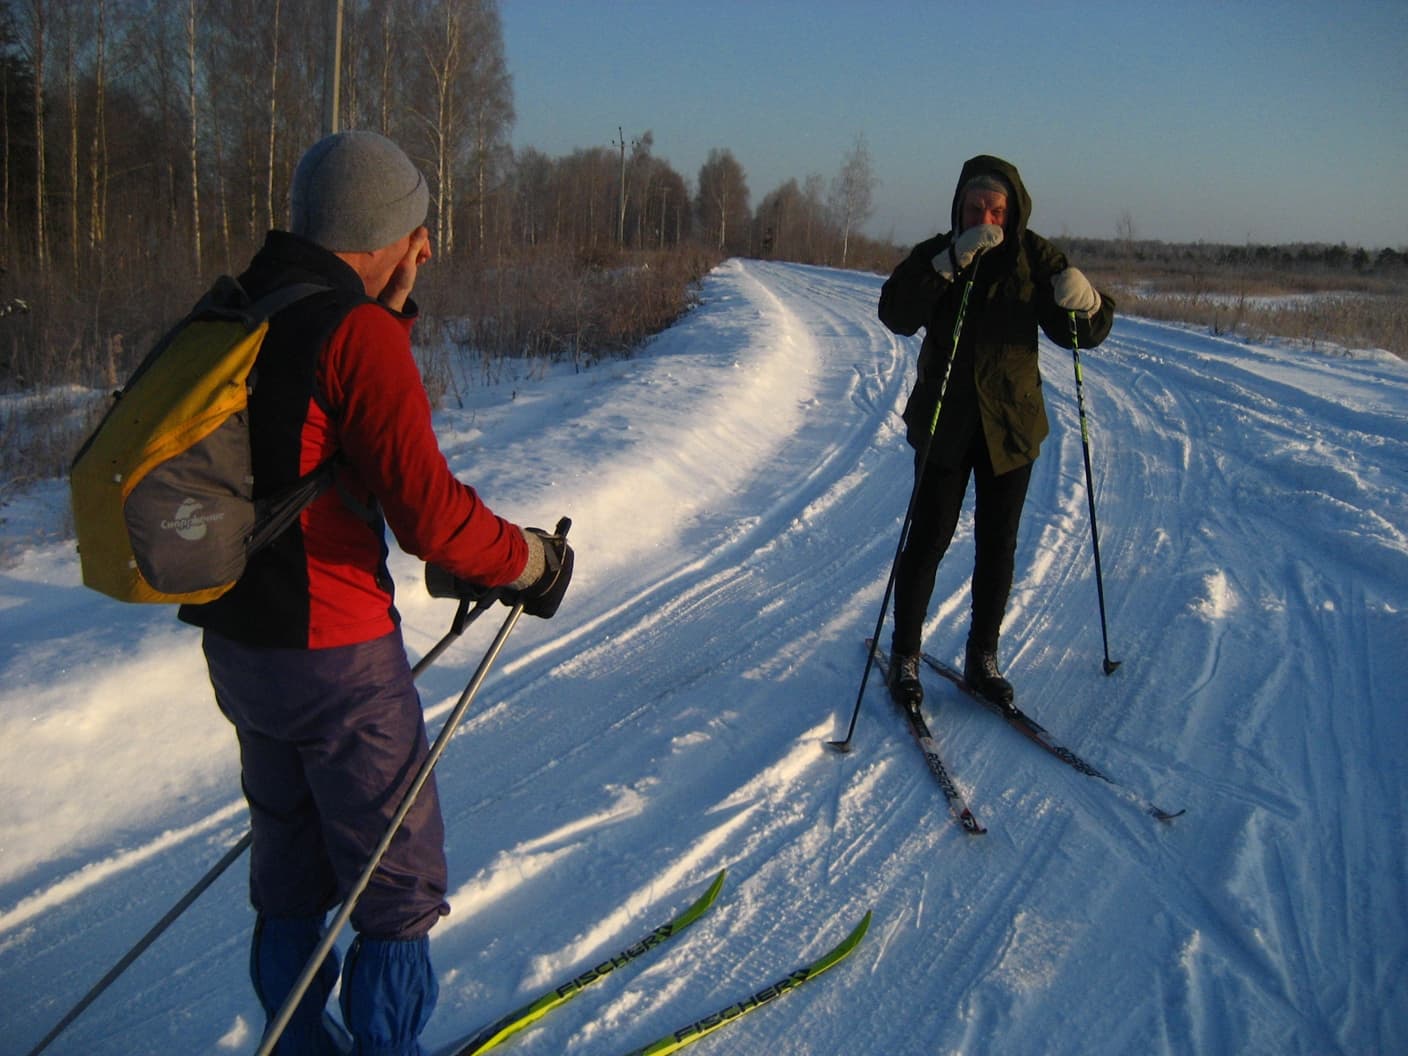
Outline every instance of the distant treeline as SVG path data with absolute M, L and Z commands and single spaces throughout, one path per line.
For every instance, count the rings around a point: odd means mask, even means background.
M 1316 348 L 1383 349 L 1408 359 L 1408 252 L 1392 249 L 1371 250 L 1339 244 L 1238 245 L 1068 238 L 1061 241 L 1068 254 L 1117 298 L 1122 313 L 1204 327 L 1214 334 L 1235 335 L 1252 340 L 1287 338 Z
M 1299 243 L 1272 245 L 1207 243 L 1174 243 L 1158 241 L 1066 237 L 1057 240 L 1072 259 L 1087 263 L 1091 267 L 1114 268 L 1131 265 L 1187 271 L 1205 269 L 1254 271 L 1269 274 L 1353 275 L 1398 278 L 1408 276 L 1408 249 L 1385 248 L 1373 250 L 1343 244 Z

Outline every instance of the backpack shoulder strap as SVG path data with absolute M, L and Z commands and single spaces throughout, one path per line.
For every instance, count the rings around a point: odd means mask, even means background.
M 250 296 L 238 279 L 226 275 L 219 277 L 194 308 L 183 324 L 194 319 L 227 319 L 241 321 L 247 328 L 252 329 L 282 310 L 310 296 L 333 290 L 330 286 L 314 283 L 293 283 L 275 288 L 256 300 Z
M 250 317 L 255 325 L 300 301 L 322 292 L 330 292 L 333 288 L 329 286 L 313 283 L 295 283 L 272 290 L 252 304 L 250 310 Z

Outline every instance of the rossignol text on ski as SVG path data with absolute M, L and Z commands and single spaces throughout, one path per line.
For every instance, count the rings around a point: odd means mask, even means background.
M 954 818 L 966 832 L 976 835 L 985 834 L 987 830 L 979 822 L 969 807 L 963 794 L 949 773 L 938 751 L 937 745 L 919 709 L 901 706 L 913 734 L 925 758 L 926 763 L 938 782 Z M 875 650 L 875 658 L 888 684 L 890 676 L 888 654 L 877 646 Z M 871 640 L 866 640 L 867 649 L 871 647 Z

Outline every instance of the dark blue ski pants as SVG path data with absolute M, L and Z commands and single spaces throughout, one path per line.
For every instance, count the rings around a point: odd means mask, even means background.
M 315 650 L 251 648 L 207 630 L 203 642 L 217 703 L 238 731 L 244 792 L 249 805 L 253 835 L 250 877 L 250 897 L 256 911 L 271 917 L 319 917 L 344 898 L 369 860 L 428 751 L 422 712 L 399 631 L 365 643 Z M 397 941 L 422 938 L 447 910 L 443 824 L 433 777 L 426 783 L 352 914 L 351 923 L 366 938 Z

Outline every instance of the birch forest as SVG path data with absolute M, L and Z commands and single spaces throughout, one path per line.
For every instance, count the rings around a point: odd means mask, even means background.
M 427 270 L 424 302 L 457 343 L 490 360 L 506 356 L 587 357 L 626 350 L 685 310 L 691 281 L 724 255 L 745 254 L 842 265 L 891 266 L 894 249 L 858 238 L 875 182 L 862 136 L 834 176 L 789 180 L 752 207 L 745 169 L 726 147 L 717 147 L 690 180 L 658 155 L 651 131 L 606 127 L 599 143 L 557 158 L 512 145 L 513 87 L 496 0 L 0 0 L 0 391 L 68 384 L 118 386 L 147 347 L 220 273 L 239 273 L 268 230 L 286 225 L 290 179 L 300 154 L 330 128 L 376 130 L 399 142 L 417 162 L 431 187 L 430 227 L 438 266 Z

